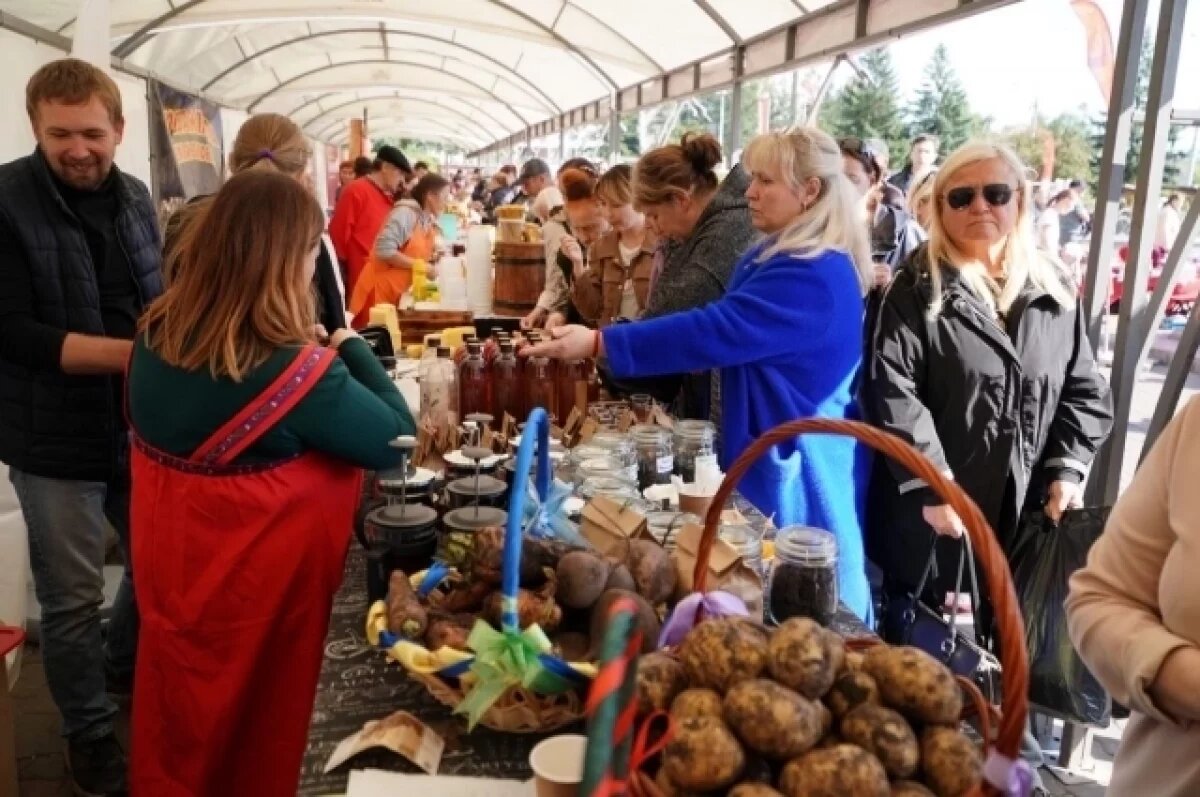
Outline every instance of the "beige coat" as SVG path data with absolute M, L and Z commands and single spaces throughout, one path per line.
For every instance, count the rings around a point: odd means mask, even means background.
M 1200 645 L 1200 491 L 1200 398 L 1192 400 L 1172 421 L 1114 509 L 1104 533 L 1091 550 L 1087 565 L 1072 577 L 1067 605 L 1071 636 L 1087 665 L 1117 700 L 1133 709 L 1115 764 L 1107 797 L 1194 797 L 1200 794 L 1200 724 L 1180 724 L 1162 712 L 1147 692 L 1167 655 L 1180 647 Z
M 632 281 L 639 314 L 645 310 L 653 268 L 654 253 L 658 243 L 656 237 L 647 229 L 641 250 L 635 255 L 631 264 L 625 266 L 620 251 L 620 233 L 612 230 L 595 243 L 588 252 L 588 271 L 571 286 L 571 297 L 583 318 L 600 327 L 609 326 L 618 315 L 626 281 Z

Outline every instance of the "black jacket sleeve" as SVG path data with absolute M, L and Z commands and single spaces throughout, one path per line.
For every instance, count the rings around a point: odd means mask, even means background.
M 332 255 L 323 242 L 318 254 L 314 279 L 319 303 L 319 320 L 329 334 L 346 326 L 345 303 L 339 288 L 334 269 L 337 268 Z
M 1112 408 L 1109 387 L 1097 368 L 1086 332 L 1085 314 L 1080 303 L 1075 307 L 1074 350 L 1051 425 L 1043 455 L 1043 461 L 1048 482 L 1060 479 L 1078 482 L 1086 475 L 1096 451 L 1110 433 L 1112 422 Z
M 928 352 L 921 329 L 924 321 L 920 304 L 912 290 L 912 275 L 903 272 L 893 280 L 881 302 L 863 388 L 864 408 L 873 424 L 913 445 L 945 473 L 950 473 L 932 415 L 922 398 L 925 388 Z M 919 490 L 925 503 L 940 503 L 924 481 L 915 477 L 899 464 L 891 461 L 888 465 L 902 494 Z
M 38 321 L 34 311 L 34 291 L 31 265 L 24 249 L 19 245 L 6 216 L 0 214 L 0 358 L 34 370 L 57 371 L 61 369 L 61 350 L 68 331 Z

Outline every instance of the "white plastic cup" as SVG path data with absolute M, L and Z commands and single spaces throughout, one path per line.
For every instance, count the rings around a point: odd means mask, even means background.
M 532 749 L 529 760 L 533 771 L 537 797 L 576 797 L 582 781 L 584 762 L 587 744 L 587 736 L 574 734 L 556 736 L 543 740 Z

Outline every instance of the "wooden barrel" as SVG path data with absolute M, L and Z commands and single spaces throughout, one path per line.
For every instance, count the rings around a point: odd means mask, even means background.
M 441 333 L 443 329 L 472 325 L 473 317 L 469 311 L 449 310 L 437 309 L 439 310 L 401 310 L 398 314 L 398 322 L 402 338 L 405 345 L 422 343 L 425 335 Z
M 532 311 L 544 287 L 545 275 L 544 247 L 542 243 L 518 243 L 496 242 L 494 249 L 494 308 L 498 314 L 525 315 Z

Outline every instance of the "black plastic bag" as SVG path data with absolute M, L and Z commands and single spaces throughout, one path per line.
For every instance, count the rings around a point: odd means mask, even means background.
M 1085 666 L 1069 639 L 1065 606 L 1070 575 L 1085 564 L 1089 549 L 1102 532 L 1108 517 L 1109 508 L 1071 510 L 1065 513 L 1059 525 L 1055 526 L 1041 511 L 1028 513 L 1021 521 L 1010 556 L 1014 583 L 1024 618 L 1030 671 L 1029 701 L 1040 712 L 1074 723 L 1106 726 L 1113 712 L 1110 696 Z

